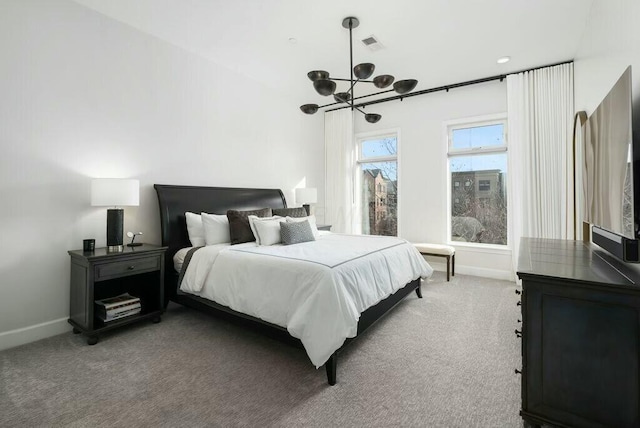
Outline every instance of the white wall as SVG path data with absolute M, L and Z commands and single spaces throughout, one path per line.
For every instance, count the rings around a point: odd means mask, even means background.
M 402 237 L 414 242 L 446 243 L 449 210 L 447 202 L 447 146 L 444 123 L 451 120 L 481 116 L 506 112 L 506 83 L 498 81 L 407 98 L 402 101 L 394 101 L 367 107 L 365 112 L 382 114 L 382 119 L 376 124 L 367 123 L 362 114 L 356 113 L 355 133 L 398 128 L 401 132 L 399 170 L 399 232 Z M 510 250 L 481 249 L 456 245 L 456 272 L 461 273 L 508 279 L 513 278 Z M 434 266 L 443 270 L 442 258 L 429 259 Z
M 105 245 L 106 209 L 89 206 L 90 177 L 129 177 L 141 180 L 140 207 L 125 208 L 125 230 L 143 231 L 143 242 L 159 243 L 159 216 L 153 183 L 281 188 L 293 206 L 293 188 L 306 185 L 319 188 L 318 200 L 323 200 L 324 178 L 323 117 L 311 118 L 300 113 L 296 103 L 236 73 L 67 0 L 5 0 L 0 3 L 0 201 L 0 234 L 3 248 L 0 263 L 0 350 L 68 330 L 69 266 L 68 250 L 81 248 L 82 238 L 95 238 L 97 246 Z
M 632 66 L 633 120 L 636 134 L 640 131 L 640 29 L 637 22 L 640 17 L 640 3 L 636 0 L 594 0 L 574 61 L 574 77 L 575 107 L 576 111 L 585 110 L 589 116 L 610 90 L 628 66 Z M 578 194 L 578 219 L 582 219 L 582 208 L 581 194 Z M 579 145 L 577 155 L 579 164 L 582 154 Z M 578 170 L 578 177 L 582 173 Z
M 584 110 L 589 114 L 596 108 L 626 68 L 631 64 L 633 79 L 634 119 L 635 123 L 640 113 L 640 26 L 637 22 L 640 18 L 640 3 L 636 0 L 594 0 L 590 13 L 588 21 L 575 58 L 574 70 L 575 76 L 575 105 L 577 111 Z

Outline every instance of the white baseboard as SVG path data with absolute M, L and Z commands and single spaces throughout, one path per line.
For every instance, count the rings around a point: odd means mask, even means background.
M 71 325 L 67 322 L 67 318 L 63 318 L 51 321 L 27 327 L 22 328 L 0 333 L 0 351 L 18 346 L 67 332 L 71 330 Z
M 456 263 L 455 269 L 455 273 L 458 274 L 468 275 L 501 280 L 514 281 L 514 276 L 512 272 L 502 270 L 468 266 L 461 266 Z M 434 269 L 434 270 L 446 272 L 446 263 L 430 262 L 429 263 Z
M 0 333 L 0 351 L 18 346 L 63 333 L 70 331 L 71 327 L 66 318 L 51 321 L 27 327 Z M 509 271 L 468 266 L 460 266 L 456 263 L 456 273 L 481 277 L 512 281 L 514 280 L 513 273 Z M 430 262 L 434 270 L 446 272 L 446 263 Z

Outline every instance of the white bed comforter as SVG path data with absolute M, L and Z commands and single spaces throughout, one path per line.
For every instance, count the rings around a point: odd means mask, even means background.
M 416 249 L 405 240 L 392 237 L 346 235 L 329 233 L 319 236 L 316 241 L 292 245 L 257 246 L 255 242 L 231 246 L 227 244 L 204 247 L 193 254 L 180 286 L 180 290 L 211 300 L 235 310 L 286 328 L 291 335 L 301 340 L 313 364 L 319 368 L 346 339 L 356 336 L 358 321 L 361 313 L 418 277 L 428 278 L 433 271 Z

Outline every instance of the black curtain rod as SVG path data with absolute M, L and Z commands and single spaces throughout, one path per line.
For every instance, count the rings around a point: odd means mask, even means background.
M 426 94 L 442 91 L 448 91 L 451 89 L 478 84 L 498 80 L 502 81 L 509 75 L 522 73 L 565 64 L 574 63 L 573 59 L 556 63 L 527 69 L 499 75 L 468 81 L 456 83 L 409 93 L 360 103 L 353 107 L 367 107 L 365 106 L 391 101 Z M 333 111 L 352 107 L 347 105 L 327 110 L 325 112 Z M 369 94 L 358 98 L 362 98 L 370 96 Z

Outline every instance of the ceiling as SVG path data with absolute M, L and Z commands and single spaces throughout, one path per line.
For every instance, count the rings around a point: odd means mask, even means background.
M 341 26 L 343 18 L 355 15 L 361 24 L 354 31 L 354 63 L 371 62 L 376 65 L 376 74 L 393 74 L 397 79 L 417 78 L 419 90 L 571 60 L 576 53 L 593 0 L 396 0 L 392 1 L 367 0 L 74 0 L 78 3 L 259 81 L 286 95 L 294 97 L 299 104 L 310 103 L 325 104 L 333 101 L 317 94 L 306 76 L 307 71 L 319 69 L 329 71 L 333 77 L 349 77 L 349 32 Z M 372 52 L 362 44 L 361 40 L 374 34 L 385 47 Z M 511 56 L 511 61 L 502 65 L 496 63 L 497 57 Z M 356 96 L 363 94 L 367 85 L 361 83 L 356 90 Z M 347 90 L 344 82 L 337 90 Z

